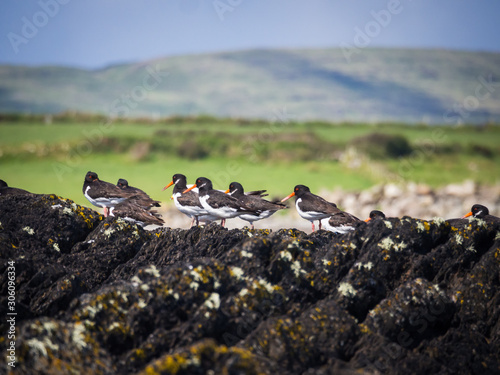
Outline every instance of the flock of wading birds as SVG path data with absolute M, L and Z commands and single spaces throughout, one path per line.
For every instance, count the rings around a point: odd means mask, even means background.
M 327 201 L 321 197 L 312 193 L 306 185 L 297 185 L 291 194 L 279 201 L 269 201 L 263 198 L 267 195 L 265 190 L 260 190 L 245 192 L 242 185 L 237 182 L 232 182 L 226 191 L 213 189 L 212 183 L 208 178 L 202 177 L 197 178 L 195 184 L 188 186 L 186 176 L 182 174 L 175 174 L 170 183 L 162 189 L 165 190 L 174 185 L 172 198 L 178 210 L 192 219 L 191 225 L 221 220 L 221 225 L 224 226 L 226 219 L 238 217 L 250 223 L 253 230 L 255 221 L 262 220 L 287 207 L 283 202 L 295 196 L 295 206 L 299 215 L 303 218 L 311 222 L 313 233 L 315 229 L 314 221 L 319 221 L 319 228 L 341 234 L 353 230 L 361 220 L 351 214 L 341 210 L 333 203 Z M 142 190 L 128 185 L 127 180 L 119 179 L 116 185 L 99 179 L 97 173 L 89 171 L 85 177 L 82 192 L 92 205 L 103 208 L 105 217 L 109 216 L 120 217 L 125 220 L 142 226 L 153 225 L 163 226 L 164 222 L 161 216 L 153 207 L 160 207 L 160 202 L 152 199 L 149 195 Z M 489 221 L 500 222 L 500 218 L 489 214 L 488 208 L 476 203 L 462 219 L 471 216 Z M 0 196 L 18 194 L 31 194 L 25 190 L 9 187 L 6 182 L 0 179 Z M 366 221 L 385 217 L 383 212 L 374 209 Z

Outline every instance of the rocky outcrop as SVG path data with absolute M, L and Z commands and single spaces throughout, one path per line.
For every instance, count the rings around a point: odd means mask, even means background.
M 454 221 L 453 225 L 443 220 L 424 221 L 408 217 L 361 222 L 353 233 L 338 235 L 323 231 L 308 234 L 294 229 L 269 230 L 225 229 L 216 224 L 187 230 L 164 228 L 148 231 L 119 219 L 107 218 L 55 195 L 0 198 L 1 310 L 7 306 L 7 263 L 14 261 L 16 276 L 16 373 L 161 374 L 270 374 L 278 372 L 283 374 L 424 373 L 494 374 L 500 373 L 500 237 L 498 224 L 472 219 Z M 4 336 L 0 341 L 1 350 L 5 353 L 7 342 Z M 2 332 L 6 332 L 6 319 L 0 323 Z

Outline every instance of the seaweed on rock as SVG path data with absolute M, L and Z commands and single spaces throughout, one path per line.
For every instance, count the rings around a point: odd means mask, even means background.
M 472 219 L 451 224 L 441 220 L 427 221 L 407 217 L 362 223 L 351 233 L 342 236 L 320 230 L 309 235 L 294 229 L 284 229 L 274 232 L 263 230 L 229 230 L 214 224 L 187 230 L 164 228 L 149 231 L 114 218 L 104 219 L 98 214 L 57 196 L 4 197 L 0 199 L 1 307 L 6 307 L 6 274 L 7 260 L 16 263 L 17 332 L 18 340 L 16 368 L 20 373 L 74 373 L 107 374 L 121 373 L 172 374 L 222 373 L 233 374 L 281 374 L 424 373 L 494 374 L 500 373 L 500 237 L 498 224 Z M 4 351 L 7 341 L 1 340 L 0 346 Z M 0 327 L 5 332 L 5 320 Z

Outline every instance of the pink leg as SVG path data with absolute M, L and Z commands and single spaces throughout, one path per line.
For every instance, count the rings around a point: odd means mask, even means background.
M 313 221 L 311 222 L 312 226 L 312 232 L 316 231 L 315 230 L 315 226 Z
M 226 222 L 226 219 L 222 219 L 221 222 L 221 226 L 224 227 Z
M 108 217 L 108 211 L 109 211 L 107 207 L 104 207 L 103 211 L 104 217 Z

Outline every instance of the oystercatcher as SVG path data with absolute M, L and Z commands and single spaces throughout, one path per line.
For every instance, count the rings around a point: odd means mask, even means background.
M 472 210 L 461 218 L 463 219 L 472 216 L 475 218 L 481 219 L 489 221 L 498 222 L 500 221 L 500 218 L 489 214 L 489 212 L 488 208 L 483 205 L 478 204 L 474 204 L 471 209 Z
M 82 190 L 84 195 L 91 204 L 104 209 L 104 216 L 108 217 L 108 208 L 116 205 L 124 201 L 134 195 L 134 194 L 123 190 L 116 186 L 108 182 L 103 181 L 99 179 L 97 173 L 90 171 L 86 174 Z
M 249 222 L 251 226 L 251 230 L 255 228 L 253 222 L 264 219 L 269 217 L 279 210 L 287 208 L 286 205 L 280 203 L 270 202 L 261 198 L 262 194 L 266 190 L 261 190 L 250 193 L 257 193 L 246 195 L 241 184 L 237 182 L 232 182 L 229 187 L 225 192 L 227 194 L 238 199 L 243 205 L 255 211 L 255 213 L 249 214 L 243 214 L 239 216 L 239 218 Z
M 31 193 L 25 190 L 19 188 L 9 187 L 7 183 L 3 180 L 0 180 L 0 196 L 15 195 L 33 195 L 33 193 Z
M 119 179 L 116 186 L 123 190 L 134 194 L 138 198 L 138 202 L 141 206 L 145 207 L 160 207 L 160 201 L 153 200 L 147 193 L 140 189 L 135 187 L 129 186 L 128 181 L 124 179 Z
M 344 212 L 337 208 L 336 204 L 327 201 L 321 197 L 311 193 L 309 187 L 302 185 L 297 185 L 292 193 L 280 201 L 284 202 L 294 196 L 296 197 L 296 208 L 300 216 L 305 219 L 310 221 L 312 225 L 312 231 L 315 231 L 314 221 L 319 220 L 319 229 L 322 229 L 322 224 L 321 220 L 330 217 L 329 221 L 328 221 L 332 231 L 342 231 L 339 233 L 344 233 L 345 230 L 351 230 L 351 224 L 360 220 L 352 215 Z
M 157 225 L 162 226 L 164 222 L 159 213 L 155 211 L 144 208 L 139 202 L 137 198 L 133 197 L 122 202 L 117 204 L 113 207 L 109 208 L 109 216 L 119 217 L 123 218 L 123 219 L 132 223 L 137 224 L 143 227 L 149 225 Z
M 194 185 L 183 192 L 184 193 L 188 192 L 198 187 L 199 192 L 199 200 L 202 206 L 207 210 L 209 214 L 214 215 L 222 219 L 221 224 L 223 227 L 227 218 L 233 218 L 245 214 L 256 214 L 256 212 L 242 204 L 239 200 L 220 191 L 213 189 L 212 182 L 208 179 L 203 177 L 199 177 Z
M 372 210 L 369 215 L 369 218 L 364 221 L 367 222 L 368 222 L 375 219 L 384 219 L 386 218 L 385 214 L 381 211 L 377 210 Z
M 353 215 L 339 209 L 338 208 L 338 212 L 332 215 L 328 220 L 324 219 L 325 223 L 324 224 L 324 229 L 330 231 L 341 234 L 344 234 L 355 229 L 355 224 L 363 221 Z
M 186 176 L 182 174 L 174 174 L 170 183 L 162 189 L 163 191 L 173 185 L 174 185 L 172 198 L 174 201 L 175 205 L 178 210 L 192 219 L 191 228 L 194 224 L 199 225 L 199 221 L 209 222 L 221 219 L 213 215 L 209 215 L 206 209 L 204 209 L 199 200 L 200 199 L 196 188 L 184 194 L 182 193 L 188 189 Z

